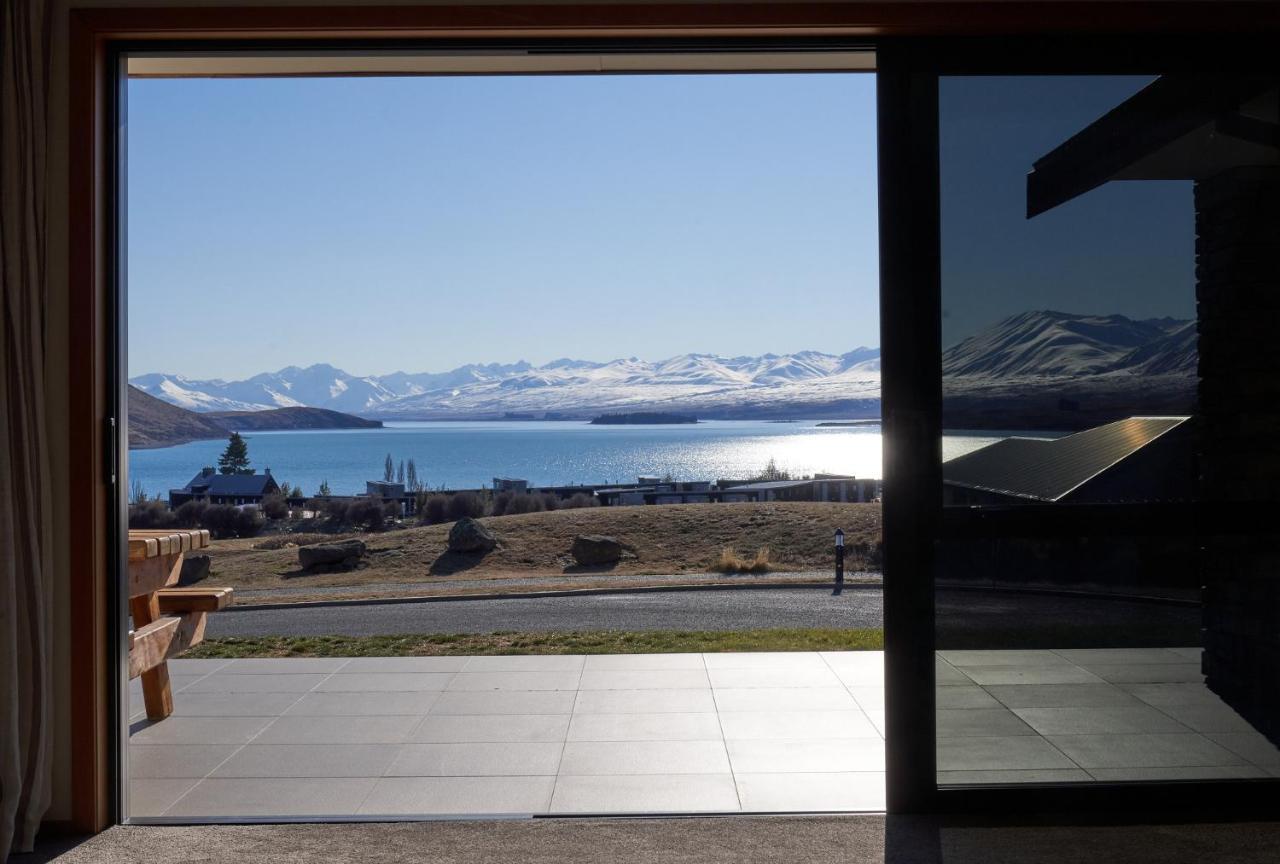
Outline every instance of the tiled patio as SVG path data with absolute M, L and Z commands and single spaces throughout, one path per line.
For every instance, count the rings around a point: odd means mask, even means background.
M 1156 648 L 1152 649 L 1089 649 L 1042 651 L 940 651 L 937 662 L 938 746 L 939 783 L 946 784 L 1037 782 L 1171 780 L 1280 777 L 1280 751 L 1205 687 L 1200 670 L 1200 648 Z
M 143 719 L 137 681 L 131 689 L 134 713 L 130 752 L 130 813 L 135 817 L 199 818 L 347 817 L 601 813 L 862 811 L 884 809 L 883 655 L 878 652 L 587 656 L 519 656 L 171 661 L 176 714 L 155 725 Z M 1206 689 L 1199 673 L 1198 648 L 1030 651 L 943 651 L 938 656 L 939 781 L 943 784 L 1175 779 L 1280 776 L 1280 752 Z
M 830 653 L 232 660 L 171 661 L 176 714 L 155 725 L 143 719 L 138 684 L 132 688 L 134 714 L 130 747 L 130 810 L 132 817 L 217 818 L 285 816 L 345 817 L 665 812 L 871 811 L 884 809 L 882 654 L 875 652 Z

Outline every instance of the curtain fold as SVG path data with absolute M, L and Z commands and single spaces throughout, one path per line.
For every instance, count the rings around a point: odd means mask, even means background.
M 50 449 L 46 434 L 45 375 L 47 284 L 47 169 L 48 89 L 51 46 L 48 5 L 44 0 L 3 0 L 0 18 L 0 861 L 6 861 L 11 852 L 29 851 L 50 800 L 52 703 L 49 597 L 51 573 L 49 486 Z

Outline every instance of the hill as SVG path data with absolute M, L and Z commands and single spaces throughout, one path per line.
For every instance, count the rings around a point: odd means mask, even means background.
M 328 410 L 304 407 L 286 408 L 255 412 L 199 413 L 182 408 L 157 398 L 133 386 L 128 387 L 129 449 L 142 449 L 172 446 L 192 441 L 226 437 L 230 431 L 250 431 L 307 429 L 379 428 L 383 423 Z

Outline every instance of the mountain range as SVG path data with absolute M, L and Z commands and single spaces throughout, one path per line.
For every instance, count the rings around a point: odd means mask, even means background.
M 510 364 L 468 364 L 446 372 L 356 376 L 326 364 L 287 368 L 238 381 L 196 380 L 172 374 L 146 374 L 129 380 L 135 387 L 162 400 L 197 412 L 250 411 L 307 406 L 384 419 L 583 418 L 617 410 L 679 411 L 707 418 L 870 417 L 879 416 L 880 350 L 859 347 L 842 355 L 803 350 L 794 354 L 727 357 L 709 354 L 686 354 L 656 362 L 630 358 L 599 362 L 563 358 L 538 366 L 523 361 Z M 1195 383 L 1196 335 L 1194 322 L 1169 318 L 1136 320 L 1117 315 L 1083 315 L 1052 311 L 1034 311 L 1011 316 L 947 349 L 943 354 L 944 393 L 977 396 L 1056 381 L 1068 389 L 1131 394 L 1149 389 L 1183 392 Z

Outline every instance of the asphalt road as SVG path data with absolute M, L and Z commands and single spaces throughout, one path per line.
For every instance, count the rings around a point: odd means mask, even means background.
M 208 637 L 286 635 L 389 635 L 409 633 L 484 633 L 497 631 L 616 630 L 730 630 L 789 627 L 850 628 L 879 627 L 882 623 L 882 591 L 877 588 L 848 588 L 838 598 L 825 588 L 806 588 L 632 593 L 624 594 L 328 606 L 289 609 L 237 610 L 234 606 L 208 617 Z M 1198 645 L 1200 610 L 1196 607 L 1113 599 L 1009 592 L 944 590 L 937 594 L 938 647 L 1063 647 L 1095 645 Z

